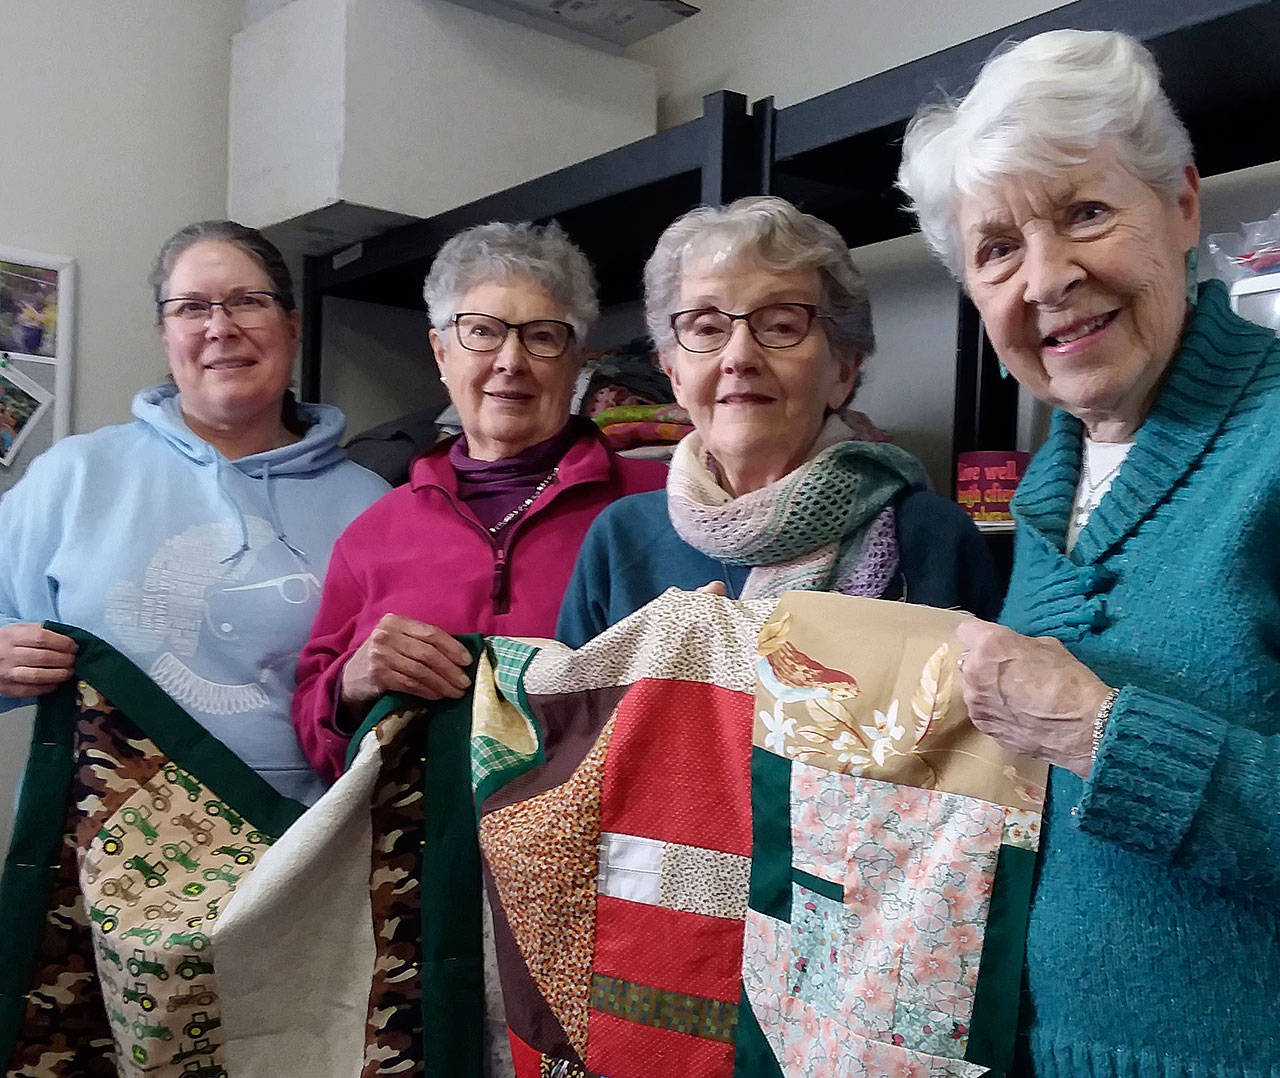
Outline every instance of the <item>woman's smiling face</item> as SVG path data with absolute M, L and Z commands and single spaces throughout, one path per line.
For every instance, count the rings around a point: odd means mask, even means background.
M 1081 419 L 1094 438 L 1122 441 L 1141 425 L 1176 350 L 1186 320 L 1186 252 L 1197 245 L 1199 236 L 1198 176 L 1189 165 L 1176 198 L 1159 193 L 1126 169 L 1106 144 L 1080 164 L 1051 179 L 1032 176 L 1013 178 L 960 200 L 957 218 L 964 257 L 964 280 L 998 357 L 1032 395 Z
M 661 353 L 661 363 L 671 379 L 677 401 L 687 409 L 704 445 L 718 463 L 733 495 L 743 494 L 782 477 L 805 460 L 830 409 L 841 407 L 853 387 L 859 360 L 837 358 L 829 343 L 823 319 L 816 317 L 807 336 L 796 346 L 778 349 L 763 347 L 753 338 L 745 321 L 735 321 L 728 341 L 717 352 L 691 353 L 675 342 Z M 776 272 L 747 257 L 722 265 L 716 259 L 693 257 L 682 273 L 677 310 L 713 307 L 730 314 L 745 314 L 770 303 L 821 304 L 821 285 L 817 271 Z
M 432 348 L 451 399 L 459 413 L 472 458 L 488 460 L 503 459 L 554 436 L 566 425 L 581 355 L 577 342 L 571 340 L 564 354 L 550 359 L 531 355 L 512 331 L 497 350 L 486 352 L 469 351 L 460 344 L 453 325 L 430 334 Z M 457 312 L 482 313 L 515 325 L 543 319 L 569 321 L 565 307 L 531 281 L 517 277 L 505 280 L 484 282 L 470 289 L 457 303 Z

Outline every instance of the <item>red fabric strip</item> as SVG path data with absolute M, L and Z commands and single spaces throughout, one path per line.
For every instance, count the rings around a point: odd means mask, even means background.
M 588 1021 L 588 1039 L 587 1068 L 594 1073 L 632 1078 L 672 1078 L 677 1075 L 701 1078 L 732 1078 L 734 1046 L 631 1022 L 591 1010 Z
M 597 896 L 597 926 L 593 972 L 669 991 L 731 1002 L 739 999 L 744 922 L 678 911 L 605 896 Z
M 751 851 L 750 756 L 754 697 L 702 683 L 667 681 L 641 681 L 620 702 L 604 778 L 601 829 L 652 838 L 749 856 Z

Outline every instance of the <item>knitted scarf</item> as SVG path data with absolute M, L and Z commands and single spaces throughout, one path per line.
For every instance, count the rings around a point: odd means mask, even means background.
M 902 489 L 925 487 L 923 467 L 909 454 L 894 445 L 854 440 L 852 430 L 835 414 L 827 419 L 806 462 L 774 483 L 735 498 L 718 485 L 709 465 L 715 464 L 696 430 L 679 443 L 672 461 L 667 486 L 669 515 L 680 538 L 709 557 L 733 564 L 752 566 L 742 598 L 774 597 L 787 590 L 817 590 L 872 597 L 882 594 L 899 566 L 892 500 Z

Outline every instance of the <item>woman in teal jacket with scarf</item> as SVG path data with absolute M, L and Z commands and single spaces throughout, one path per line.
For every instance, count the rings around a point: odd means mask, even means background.
M 712 587 L 734 598 L 774 596 L 788 589 L 818 590 L 952 607 L 994 617 L 1001 596 L 990 556 L 976 528 L 958 506 L 928 491 L 922 466 L 897 445 L 863 439 L 843 414 L 875 345 L 868 292 L 842 237 L 832 226 L 776 197 L 752 197 L 721 208 L 699 207 L 675 221 L 663 234 L 645 268 L 646 318 L 660 361 L 696 429 L 676 449 L 665 490 L 623 498 L 600 514 L 585 539 L 559 616 L 557 638 L 576 647 L 670 588 Z

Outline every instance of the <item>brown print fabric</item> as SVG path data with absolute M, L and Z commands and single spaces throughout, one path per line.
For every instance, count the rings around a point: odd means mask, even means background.
M 24 1076 L 177 1074 L 185 1066 L 221 1070 L 220 1021 L 210 945 L 211 922 L 270 840 L 218 799 L 217 794 L 167 759 L 134 723 L 83 682 L 79 692 L 66 840 L 38 972 L 38 983 L 18 1058 L 37 1061 L 13 1073 Z
M 78 809 L 79 815 L 75 838 L 78 847 L 86 851 L 105 822 L 142 788 L 147 788 L 150 802 L 148 812 L 167 812 L 180 797 L 164 778 L 163 767 L 168 762 L 155 745 L 122 713 L 118 711 L 86 682 L 79 682 L 78 690 L 77 755 L 70 800 Z
M 511 932 L 533 980 L 580 1058 L 585 1054 L 593 945 L 601 795 L 606 755 L 616 719 L 611 715 L 590 752 L 565 783 L 543 794 L 482 816 L 479 827 L 480 843 Z
M 62 846 L 44 931 L 38 949 L 27 1010 L 7 1076 L 23 1078 L 111 1078 L 117 1075 L 113 1042 L 98 987 L 90 933 L 79 886 L 76 848 L 68 839 Z M 68 834 L 76 827 L 77 813 L 70 809 L 65 826 Z
M 366 1048 L 362 1078 L 387 1074 L 420 1076 L 424 1071 L 421 1055 L 421 984 L 419 967 L 421 850 L 423 838 L 422 813 L 424 763 L 419 745 L 421 726 L 419 711 L 406 710 L 384 718 L 376 731 L 383 757 L 379 780 L 370 801 L 373 841 L 370 885 L 373 923 L 376 950 L 366 1030 Z
M 98 982 L 90 923 L 80 889 L 80 849 L 87 849 L 104 822 L 141 785 L 152 781 L 164 760 L 129 721 L 85 682 L 78 684 L 75 761 L 64 840 L 44 933 L 38 949 L 31 996 L 10 1074 L 26 1076 L 116 1075 L 115 1049 Z M 96 878 L 101 866 L 91 849 L 83 866 L 87 876 Z M 103 959 L 110 979 L 115 964 Z

